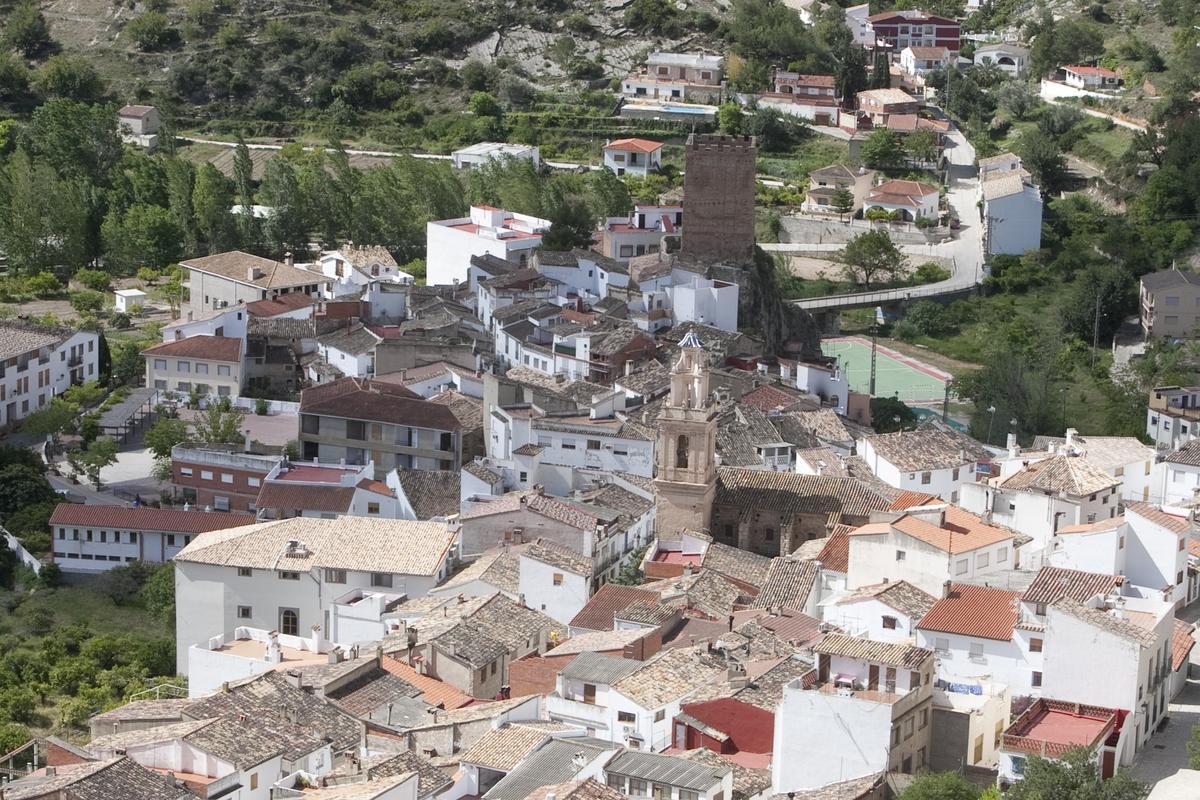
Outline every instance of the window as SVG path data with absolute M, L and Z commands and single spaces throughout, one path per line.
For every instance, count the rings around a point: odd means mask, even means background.
M 300 577 L 300 573 L 296 571 L 280 571 L 278 574 L 279 579 L 284 580 L 296 580 L 298 581 Z
M 997 720 L 994 732 L 994 748 L 999 749 L 1002 743 L 1003 732 L 1005 724 L 1003 720 Z
M 202 480 L 213 480 L 214 476 L 214 472 L 207 470 L 202 470 L 200 476 Z
M 244 567 L 239 567 L 237 570 L 237 575 L 240 577 L 252 577 L 252 569 Z
M 372 573 L 371 580 L 371 586 L 375 587 L 390 588 L 393 586 L 393 575 L 388 573 Z
M 528 473 L 525 471 L 519 471 L 519 482 L 524 483 L 528 481 Z
M 342 569 L 333 569 L 327 568 L 325 571 L 325 583 L 341 584 L 345 584 L 347 580 L 346 571 Z
M 678 800 L 698 800 L 698 791 L 680 789 L 678 793 Z
M 599 451 L 601 448 L 601 443 L 599 440 L 587 439 L 586 446 L 587 450 L 592 451 Z
M 958 481 L 959 479 L 960 469 L 956 467 L 952 471 L 952 481 Z
M 940 653 L 949 653 L 949 642 L 948 638 L 938 637 L 935 640 L 935 650 Z
M 648 795 L 647 790 L 647 782 L 644 780 L 633 778 L 629 778 L 629 790 L 628 794 L 631 796 L 644 797 Z
M 486 666 L 478 670 L 478 678 L 479 682 L 484 682 L 487 677 L 487 670 Z
M 774 529 L 770 528 L 766 528 L 764 531 L 764 537 L 766 541 L 775 541 L 775 533 Z
M 554 572 L 552 576 L 552 581 L 554 586 L 561 586 L 563 582 L 563 573 Z
M 1036 687 L 1041 687 L 1042 683 L 1042 672 L 1038 671 L 1033 671 L 1031 674 L 1031 686 Z
M 927 485 L 931 483 L 931 473 L 927 471 L 921 474 L 921 485 Z
M 967 573 L 969 568 L 968 559 L 961 559 L 956 562 L 955 573 L 957 575 L 963 575 Z
M 256 477 L 247 477 L 247 485 L 250 487 L 261 487 L 261 480 Z
M 898 725 L 893 728 L 892 733 L 892 742 L 893 746 L 899 745 L 900 741 L 900 735 L 901 731 L 899 725 Z
M 222 473 L 220 477 L 220 482 L 227 484 L 233 484 L 234 477 L 232 474 Z
M 167 363 L 166 359 L 154 359 L 153 364 L 155 370 L 167 370 Z
M 250 778 L 250 789 L 253 791 L 258 788 L 258 773 L 253 773 Z
M 193 474 L 193 469 L 190 467 L 181 467 L 180 472 L 181 476 L 186 477 L 191 477 Z
M 213 506 L 215 510 L 222 511 L 229 511 L 230 507 L 229 498 L 227 497 L 214 495 L 213 500 Z
M 623 723 L 636 724 L 636 714 L 631 712 L 619 711 L 618 714 L 618 722 Z
M 250 619 L 252 616 L 252 607 L 248 606 L 237 606 L 237 617 L 240 619 Z
M 983 568 L 988 566 L 990 562 L 990 557 L 988 553 L 979 553 L 976 558 L 976 568 Z
M 902 550 L 896 550 L 895 559 L 897 561 L 904 561 L 906 557 L 906 552 Z
M 496 663 L 495 661 L 491 663 L 490 668 L 490 674 L 495 675 L 497 670 L 497 661 Z
M 586 683 L 583 686 L 583 702 L 587 704 L 594 704 L 596 697 L 596 687 L 594 684 Z
M 299 630 L 298 611 L 294 609 L 280 609 L 279 617 L 280 621 L 279 627 L 280 633 L 287 635 L 296 636 Z
M 625 777 L 610 773 L 606 775 L 606 781 L 607 785 L 620 791 L 624 792 L 625 784 Z
M 882 628 L 890 630 L 895 630 L 897 627 L 897 618 L 892 616 L 882 616 Z
M 659 709 L 655 714 L 654 718 L 654 722 L 660 722 L 664 720 L 665 716 L 665 710 Z
M 167 537 L 167 545 L 173 547 L 176 543 L 176 538 L 174 534 L 169 534 Z M 89 542 L 91 539 L 91 531 L 88 531 L 88 536 Z
M 1042 652 L 1043 648 L 1043 640 L 1040 638 L 1032 637 L 1029 642 L 1029 652 Z
M 983 760 L 984 744 L 984 736 L 981 734 L 975 738 L 973 751 L 972 764 L 977 764 Z
M 1183 583 L 1183 572 L 1181 571 L 1177 573 L 1176 584 L 1178 585 Z
M 198 374 L 209 374 L 209 368 L 208 364 L 202 363 L 197 363 L 195 366 L 195 372 Z
M 217 372 L 218 376 L 230 376 L 230 366 L 226 365 L 217 365 Z
M 985 662 L 986 658 L 984 652 L 984 643 L 974 642 L 970 644 L 969 657 L 972 661 L 979 662 Z
M 571 440 L 563 439 L 561 445 L 561 449 L 568 450 L 575 450 L 576 446 L 575 442 Z
M 1008 557 L 1008 547 L 1002 547 L 997 550 L 996 559 L 998 563 L 1003 563 L 1007 561 Z
M 183 373 L 189 373 L 191 370 L 191 363 L 187 361 L 180 360 L 176 362 L 176 368 L 178 372 Z
M 346 420 L 346 438 L 356 440 L 363 440 L 366 438 L 365 431 L 365 423 L 361 421 L 351 420 Z
M 689 438 L 685 435 L 681 435 L 677 437 L 676 444 L 675 465 L 679 468 L 687 468 L 689 460 Z
M 319 434 L 320 430 L 320 418 L 315 415 L 301 414 L 301 432 L 311 434 Z
M 1182 552 L 1185 548 L 1185 538 L 1180 538 L 1178 545 L 1178 551 Z
M 929 714 L 929 709 L 922 709 L 920 713 L 920 718 L 919 729 L 923 729 L 928 726 Z
M 1026 758 L 1021 757 L 1012 757 L 1011 761 L 1013 776 L 1023 776 L 1024 772 Z

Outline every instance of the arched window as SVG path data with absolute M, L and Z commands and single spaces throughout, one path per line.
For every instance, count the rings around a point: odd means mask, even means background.
M 294 636 L 298 635 L 298 612 L 292 609 L 283 609 L 280 613 L 280 633 Z
M 677 439 L 675 466 L 679 468 L 688 468 L 688 457 L 689 440 L 686 435 L 679 435 Z

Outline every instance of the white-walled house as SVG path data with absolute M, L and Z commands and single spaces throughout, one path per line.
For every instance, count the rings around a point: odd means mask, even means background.
M 863 206 L 865 213 L 875 209 L 897 214 L 901 220 L 912 222 L 919 218 L 936 220 L 939 214 L 939 200 L 940 192 L 938 187 L 914 181 L 902 180 L 889 180 L 876 186 L 865 195 Z
M 591 598 L 593 560 L 569 549 L 553 544 L 539 541 L 519 552 L 519 593 L 528 607 L 539 610 L 558 622 L 568 624 Z
M 1178 505 L 1190 504 L 1200 497 L 1200 440 L 1189 439 L 1163 459 L 1161 479 L 1162 483 L 1159 495 L 1163 504 Z
M 666 289 L 675 325 L 685 322 L 695 322 L 728 331 L 736 331 L 738 327 L 738 304 L 739 288 L 736 283 L 708 279 L 692 274 L 686 281 L 673 284 Z
M 602 149 L 604 166 L 619 176 L 629 175 L 643 177 L 649 173 L 657 171 L 661 166 L 661 154 L 663 143 L 634 137 L 609 141 Z
M 316 263 L 309 265 L 297 265 L 319 273 L 329 280 L 322 286 L 322 298 L 335 299 L 348 296 L 358 296 L 369 283 L 381 281 L 403 284 L 413 283 L 412 276 L 401 271 L 395 259 L 387 249 L 381 246 L 370 246 L 354 245 L 349 242 L 339 249 L 323 252 Z
M 1160 386 L 1151 389 L 1147 411 L 1146 435 L 1159 451 L 1172 451 L 1200 435 L 1200 387 Z M 1146 310 L 1147 290 L 1143 279 L 1142 293 L 1143 317 L 1150 313 Z
M 956 583 L 951 585 L 918 625 L 917 644 L 937 653 L 937 678 L 950 683 L 989 681 L 1006 685 L 1014 696 L 1025 696 L 1037 691 L 1031 684 L 1031 672 L 1024 657 L 1025 649 L 1014 631 L 1019 619 L 1020 593 L 978 585 Z
M 1048 449 L 1056 445 L 1059 452 L 1078 454 L 1109 475 L 1121 481 L 1120 494 L 1123 500 L 1147 502 L 1158 499 L 1162 478 L 1162 466 L 1157 461 L 1155 449 L 1134 437 L 1081 436 L 1073 429 L 1067 429 L 1065 438 L 1036 437 L 1033 444 L 1033 450 Z
M 1040 249 L 1041 243 L 1043 204 L 1040 190 L 1029 177 L 1018 172 L 1012 172 L 981 181 L 983 200 L 981 212 L 984 225 L 986 252 L 992 255 L 1002 254 L 1019 255 Z
M 442 523 L 350 517 L 333 520 L 298 517 L 201 534 L 175 556 L 178 672 L 186 674 L 188 648 L 240 626 L 255 627 L 301 637 L 315 631 L 327 638 L 338 599 L 355 592 L 375 590 L 420 597 L 448 575 L 458 528 Z M 381 622 L 377 639 L 385 630 Z
M 1117 758 L 1130 737 L 1129 727 L 1124 725 L 1121 714 L 1114 709 L 1050 699 L 1038 699 L 1015 720 L 1001 735 L 998 769 L 998 779 L 1001 787 L 1006 787 L 1024 778 L 1026 763 L 1030 757 L 1055 759 L 1056 755 L 1073 748 L 1082 747 L 1092 751 L 1092 759 L 1098 773 L 1106 780 L 1116 773 Z M 1115 733 L 1117 744 L 1109 744 Z
M 517 159 L 530 161 L 535 168 L 541 166 L 540 151 L 538 146 L 496 142 L 481 142 L 453 151 L 452 156 L 452 163 L 456 169 L 466 169 L 484 164 L 493 160 Z
M 1121 80 L 1117 73 L 1104 67 L 1077 65 L 1066 65 L 1061 68 L 1065 76 L 1064 82 L 1069 86 L 1079 89 L 1098 90 L 1096 89 L 1113 90 L 1119 88 Z
M 1011 77 L 1018 78 L 1022 76 L 1028 68 L 1030 53 L 1030 49 L 1015 44 L 1003 43 L 981 45 L 975 49 L 973 56 L 974 64 L 982 66 L 994 65 Z
M 937 47 L 913 46 L 909 45 L 901 51 L 899 61 L 902 71 L 908 76 L 922 76 L 930 72 L 943 69 L 952 64 L 952 57 L 950 51 L 944 47 Z
M 551 221 L 486 206 L 471 206 L 469 217 L 427 222 L 426 230 L 427 239 L 426 250 L 427 282 L 431 285 L 446 285 L 467 281 L 471 256 L 490 254 L 523 267 L 535 249 L 540 246 L 543 233 L 550 229 Z
M 201 396 L 238 397 L 241 393 L 243 357 L 246 342 L 242 339 L 225 336 L 197 335 L 155 345 L 142 351 L 145 357 L 146 385 L 165 392 L 169 391 L 185 396 L 195 392 Z
M 966 451 L 956 439 L 947 434 L 935 431 L 920 430 L 868 435 L 858 441 L 858 452 L 876 477 L 897 489 L 937 495 L 951 503 L 958 503 L 961 486 L 975 482 L 979 453 Z
M 849 779 L 889 771 L 913 774 L 928 767 L 932 714 L 933 652 L 905 643 L 885 643 L 839 634 L 829 634 L 813 648 L 818 660 L 816 681 L 798 677 L 785 685 L 775 713 L 774 747 L 771 765 L 773 790 L 780 794 L 817 789 Z
M 947 581 L 964 581 L 1012 569 L 1017 562 L 1017 540 L 1013 531 L 983 522 L 980 518 L 955 506 L 940 505 L 910 508 L 896 519 L 867 524 L 849 532 L 849 562 L 846 587 L 851 590 L 889 580 L 904 580 L 935 596 L 940 596 Z
M 99 334 L 91 331 L 77 331 L 66 328 L 40 326 L 18 321 L 0 321 L 0 429 L 8 427 L 49 403 L 54 397 L 74 385 L 98 379 Z
M 1127 540 L 1127 550 L 1123 573 L 1133 585 L 1162 593 L 1162 597 L 1181 608 L 1187 600 L 1188 547 L 1189 537 L 1195 529 L 1187 509 L 1157 506 L 1144 503 L 1126 503 L 1124 515 L 1132 534 Z
M 882 642 L 908 641 L 915 637 L 917 624 L 936 602 L 935 597 L 903 579 L 861 587 L 824 605 L 822 620 L 851 634 Z

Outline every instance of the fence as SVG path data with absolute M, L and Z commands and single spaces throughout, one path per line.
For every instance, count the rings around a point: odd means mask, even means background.
M 300 405 L 298 402 L 290 401 L 267 400 L 268 415 L 293 415 L 298 414 Z M 246 410 L 254 414 L 259 400 L 253 398 L 243 397 L 238 397 L 233 400 L 233 405 L 237 408 Z
M 26 550 L 16 537 L 0 526 L 0 532 L 2 532 L 9 548 L 16 553 L 20 561 L 31 568 L 35 574 L 39 574 L 42 566 L 42 562 Z

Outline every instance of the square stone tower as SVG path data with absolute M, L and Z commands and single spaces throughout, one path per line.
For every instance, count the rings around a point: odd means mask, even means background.
M 710 391 L 709 376 L 701 343 L 694 332 L 689 332 L 680 343 L 680 354 L 671 371 L 670 395 L 658 418 L 657 465 L 655 483 L 657 506 L 655 527 L 658 535 L 673 539 L 683 528 L 706 531 L 709 525 L 716 484 L 716 450 L 717 408 Z
M 757 146 L 753 136 L 698 135 L 691 134 L 686 145 L 682 252 L 698 260 L 707 261 L 747 262 L 752 259 L 755 240 L 755 181 Z

